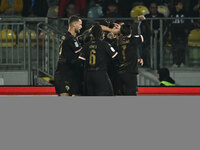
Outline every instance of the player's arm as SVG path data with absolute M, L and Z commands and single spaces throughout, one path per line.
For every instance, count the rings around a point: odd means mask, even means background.
M 146 20 L 145 16 L 144 15 L 140 15 L 139 17 L 138 15 L 138 21 L 141 21 Z
M 79 53 L 81 52 L 82 48 L 80 43 L 76 40 L 72 38 L 69 38 L 65 40 L 67 44 L 65 47 L 68 47 L 68 51 L 70 51 L 67 57 L 69 57 L 69 59 L 68 59 L 70 64 L 75 65 L 80 65 L 80 61 L 78 59 Z
M 120 32 L 120 28 L 114 27 L 115 28 L 110 28 L 106 26 L 102 25 L 100 25 L 103 31 L 111 32 L 115 34 L 118 34 Z
M 73 50 L 74 54 L 75 54 L 79 53 L 82 49 L 82 46 L 81 45 L 77 40 L 73 39 L 69 38 L 71 39 L 67 39 L 69 43 L 69 47 Z
M 86 61 L 86 46 L 84 46 L 78 57 L 79 61 Z
M 105 42 L 105 49 L 109 56 L 112 56 L 110 57 L 114 59 L 114 57 L 115 59 L 118 54 L 118 52 L 113 48 L 114 47 L 109 44 Z
M 140 47 L 143 43 L 144 41 L 144 37 L 141 35 L 134 35 L 134 39 L 136 40 L 137 48 L 138 62 L 142 67 L 144 64 L 143 58 L 141 57 L 139 51 L 140 51 Z

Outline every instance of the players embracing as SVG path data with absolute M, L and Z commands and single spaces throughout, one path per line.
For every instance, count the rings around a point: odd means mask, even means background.
M 84 95 L 89 96 L 102 96 L 125 95 L 137 95 L 137 85 L 138 63 L 143 64 L 143 60 L 138 55 L 138 47 L 140 43 L 144 41 L 143 37 L 140 35 L 134 35 L 131 27 L 129 24 L 125 24 L 121 25 L 114 23 L 114 27 L 112 28 L 96 23 L 90 29 L 83 33 L 85 35 L 79 36 L 81 41 L 76 37 L 76 33 L 78 33 L 82 27 L 82 22 L 80 18 L 76 16 L 71 16 L 68 21 L 69 25 L 69 29 L 60 47 L 60 55 L 55 76 L 55 86 L 57 94 L 60 96 Z M 107 37 L 112 40 L 109 41 L 105 39 L 105 32 L 110 32 Z M 114 68 L 112 72 L 108 73 L 110 68 L 110 66 Z M 111 80 L 114 75 L 114 80 Z

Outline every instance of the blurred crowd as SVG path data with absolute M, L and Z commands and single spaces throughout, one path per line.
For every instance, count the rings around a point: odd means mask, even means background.
M 139 5 L 145 6 L 149 9 L 152 0 L 5 0 L 0 0 L 0 16 L 13 16 L 34 17 L 32 16 L 39 17 L 68 17 L 71 15 L 78 14 L 82 17 L 96 17 L 94 18 L 103 17 L 115 18 L 126 17 L 130 17 L 130 13 L 133 7 Z M 194 17 L 200 17 L 200 0 L 182 0 L 183 7 L 183 11 L 189 16 Z M 171 11 L 172 12 L 175 7 L 176 0 L 153 0 L 157 5 L 166 7 L 169 11 L 168 16 Z M 164 16 L 167 17 L 167 15 Z

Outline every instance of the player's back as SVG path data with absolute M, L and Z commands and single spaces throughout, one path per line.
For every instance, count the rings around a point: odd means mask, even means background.
M 132 36 L 134 37 L 127 38 L 129 37 L 127 37 L 120 39 L 119 43 L 118 44 L 118 51 L 119 53 L 117 58 L 118 60 L 118 65 L 122 67 L 118 68 L 121 69 L 128 71 L 135 72 L 137 73 L 137 67 L 138 51 L 138 39 L 140 38 Z
M 85 56 L 86 58 L 85 69 L 89 71 L 107 71 L 107 63 L 109 59 L 109 54 L 107 52 L 108 47 L 109 47 L 108 43 L 105 42 L 100 40 L 93 40 L 88 43 L 85 48 Z

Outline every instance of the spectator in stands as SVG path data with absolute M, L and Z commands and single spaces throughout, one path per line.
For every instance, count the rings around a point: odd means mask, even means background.
M 165 68 L 162 68 L 157 71 L 159 81 L 160 81 L 159 85 L 162 86 L 175 86 L 175 82 L 170 76 L 170 74 L 169 69 Z
M 53 18 L 57 18 L 58 16 L 59 1 L 60 0 L 48 0 L 48 4 L 49 8 L 48 10 L 47 17 Z
M 170 0 L 135 0 L 133 5 L 135 6 L 138 5 L 143 5 L 147 7 L 149 7 L 152 2 L 156 3 L 158 5 L 168 5 L 168 1 Z
M 100 0 L 91 0 L 88 5 L 88 10 L 87 17 L 90 18 L 99 18 L 104 16 L 103 11 L 102 2 L 104 1 Z M 90 28 L 96 21 L 92 19 L 93 20 L 88 20 L 86 26 L 86 28 Z
M 98 18 L 103 17 L 102 4 L 103 1 L 101 0 L 91 0 L 89 4 L 89 7 L 87 17 L 90 18 Z
M 63 14 L 62 18 L 68 18 L 73 15 L 78 15 L 77 11 L 76 10 L 76 5 L 73 1 L 69 1 L 71 2 L 67 3 L 65 7 L 64 6 Z M 68 21 L 66 19 L 64 22 L 64 26 L 67 26 L 68 25 Z
M 47 0 L 24 0 L 23 2 L 23 6 L 24 6 L 22 15 L 25 17 L 34 17 L 32 16 L 39 17 L 45 17 L 47 16 L 48 8 L 48 4 Z
M 63 17 L 64 9 L 67 4 L 71 2 L 74 2 L 76 5 L 76 12 L 82 16 L 86 16 L 86 0 L 60 0 L 59 10 L 58 15 L 59 17 Z
M 117 3 L 113 2 L 111 2 L 107 7 L 106 13 L 105 16 L 107 18 L 120 18 L 123 17 L 119 14 L 118 7 Z
M 120 15 L 120 16 L 124 17 L 128 17 L 126 18 L 130 17 L 130 12 L 133 7 L 134 6 L 139 4 L 144 5 L 149 4 L 147 3 L 151 0 L 100 0 L 103 1 L 103 12 L 105 16 L 106 14 L 108 5 L 111 3 L 116 3 L 119 7 L 118 6 L 118 11 Z
M 198 1 L 193 8 L 194 14 L 196 14 L 198 16 L 200 12 L 200 0 L 198 0 Z
M 177 1 L 175 4 L 175 5 L 174 9 L 170 15 L 170 17 L 175 17 L 178 19 L 172 20 L 170 29 L 171 33 L 171 39 L 173 51 L 173 67 L 183 67 L 185 63 L 185 55 L 187 40 L 188 31 L 187 28 L 187 20 L 180 19 L 180 17 L 185 17 L 187 16 L 183 9 L 183 4 L 181 1 Z
M 156 0 L 155 2 L 159 5 L 168 5 L 169 0 Z
M 0 15 L 7 16 L 7 15 L 10 16 L 21 16 L 21 15 L 23 8 L 23 0 L 1 0 L 0 3 Z
M 144 66 L 149 67 L 150 65 L 150 38 L 152 35 L 154 39 L 155 36 L 154 34 L 155 32 L 153 31 L 158 31 L 157 48 L 157 68 L 159 68 L 160 62 L 160 52 L 159 47 L 160 49 L 159 43 L 160 21 L 158 20 L 153 20 L 152 29 L 151 28 L 151 24 L 150 20 L 146 20 L 144 21 L 143 21 L 139 24 L 139 28 L 141 33 L 144 37 L 145 41 L 143 45 L 142 46 L 142 54 L 141 54 L 144 59 Z M 149 13 L 144 16 L 147 18 L 163 18 L 164 16 L 164 15 L 158 12 L 158 10 L 157 3 L 153 2 L 152 2 L 149 7 Z M 161 32 L 165 33 L 166 31 L 166 27 L 163 22 L 163 31 Z
M 200 17 L 200 0 L 198 0 L 198 2 L 194 5 L 193 10 L 193 17 Z M 200 20 L 198 19 L 199 20 L 194 20 L 194 27 L 196 28 L 200 28 Z
M 60 0 L 47 0 L 49 7 L 56 5 L 59 5 Z
M 68 18 L 73 15 L 77 15 L 78 14 L 76 10 L 76 4 L 74 2 L 70 2 L 64 7 L 63 12 L 62 18 Z

